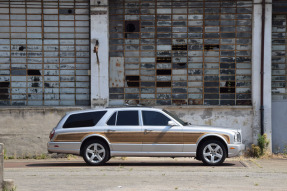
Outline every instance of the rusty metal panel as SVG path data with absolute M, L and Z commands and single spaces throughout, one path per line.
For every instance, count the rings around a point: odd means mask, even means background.
M 115 87 L 123 88 L 124 86 L 124 58 L 122 57 L 110 57 L 110 75 L 109 73 L 110 79 L 110 87 L 116 88 Z

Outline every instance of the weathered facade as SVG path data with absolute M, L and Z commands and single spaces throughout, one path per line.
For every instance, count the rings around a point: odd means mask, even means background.
M 266 0 L 263 13 L 262 0 L 198 0 L 194 1 L 182 0 L 58 0 L 49 1 L 43 0 L 32 1 L 28 0 L 17 1 L 13 0 L 0 1 L 0 119 L 3 129 L 0 133 L 0 142 L 7 143 L 8 153 L 29 153 L 28 141 L 23 142 L 23 136 L 34 138 L 35 134 L 24 134 L 34 128 L 36 132 L 42 132 L 39 140 L 40 146 L 33 149 L 39 153 L 45 152 L 45 143 L 48 139 L 48 134 L 66 110 L 80 109 L 90 107 L 121 106 L 127 103 L 133 105 L 140 104 L 165 108 L 177 113 L 186 121 L 196 124 L 216 125 L 226 127 L 241 128 L 243 132 L 243 139 L 247 146 L 255 142 L 260 130 L 260 109 L 263 105 L 264 112 L 263 129 L 271 140 L 273 132 L 286 132 L 286 127 L 270 123 L 279 120 L 270 117 L 272 113 L 284 110 L 286 76 L 285 71 L 286 10 L 282 8 L 285 2 Z M 272 138 L 280 142 L 274 142 L 273 151 L 280 150 L 287 144 L 284 139 Z M 260 79 L 262 58 L 264 63 L 264 83 Z M 12 139 L 22 145 L 21 149 L 14 148 Z M 264 31 L 264 56 L 261 50 L 262 40 L 262 31 Z M 272 111 L 272 107 L 278 99 L 280 101 L 276 110 Z M 260 95 L 260 90 L 264 90 L 264 96 Z M 266 15 L 262 20 L 262 13 Z
M 1 14 L 0 29 L 1 42 L 0 57 L 1 55 L 0 78 L 1 93 L 0 102 L 0 106 L 29 106 L 88 105 L 90 104 L 90 79 L 88 73 L 90 66 L 90 50 L 89 5 L 89 1 L 47 1 L 43 0 L 39 1 L 12 1 L 0 1 Z

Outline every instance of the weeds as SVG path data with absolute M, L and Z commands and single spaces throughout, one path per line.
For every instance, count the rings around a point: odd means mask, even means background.
M 7 152 L 7 151 L 4 147 L 4 160 L 7 160 L 8 159 Z
M 259 135 L 257 140 L 258 144 L 259 145 L 256 145 L 252 144 L 251 149 L 249 152 L 249 155 L 252 157 L 258 158 L 263 156 L 266 155 L 266 152 L 270 142 L 267 138 L 267 135 L 265 134 L 261 135 Z
M 3 190 L 4 191 L 16 191 L 16 186 L 12 187 L 14 188 L 9 189 L 4 187 Z

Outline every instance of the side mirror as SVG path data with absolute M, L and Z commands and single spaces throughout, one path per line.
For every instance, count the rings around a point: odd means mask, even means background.
M 177 124 L 173 121 L 168 121 L 168 126 L 176 126 Z

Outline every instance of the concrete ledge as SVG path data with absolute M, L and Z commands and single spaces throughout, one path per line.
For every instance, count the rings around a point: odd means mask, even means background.
M 154 106 L 157 108 L 174 109 L 247 109 L 249 110 L 254 108 L 251 106 L 230 106 L 232 105 L 222 106 L 206 105 L 196 105 L 180 106 L 175 106 L 171 105 L 173 106 Z

